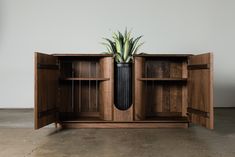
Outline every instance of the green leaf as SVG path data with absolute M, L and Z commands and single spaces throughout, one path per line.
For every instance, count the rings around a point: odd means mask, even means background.
M 124 40 L 124 36 L 118 31 L 119 36 L 119 40 L 121 47 L 121 52 L 123 53 Z
M 112 53 L 116 53 L 116 51 L 117 51 L 115 46 L 113 42 L 109 39 L 108 38 L 104 38 L 104 40 L 105 40 L 110 44 L 111 48 L 111 50 L 114 52 Z
M 129 46 L 130 44 L 129 49 L 129 54 L 127 55 L 131 55 L 132 53 L 133 42 L 133 38 L 132 37 L 129 41 Z
M 121 56 L 119 55 L 121 54 L 116 54 L 115 57 L 116 62 L 121 63 L 123 62 L 123 60 Z
M 126 28 L 123 34 L 120 31 L 114 32 L 112 36 L 113 40 L 113 41 L 107 38 L 105 38 L 103 39 L 107 42 L 101 44 L 105 45 L 105 46 L 108 51 L 107 53 L 112 54 L 114 54 L 115 61 L 119 63 L 123 63 L 123 62 L 127 63 L 131 61 L 133 58 L 133 56 L 144 43 L 138 44 L 140 39 L 143 36 L 140 36 L 136 38 L 132 38 L 131 35 L 131 31 L 128 31 L 127 28 Z
M 136 54 L 136 53 L 140 47 L 145 43 L 143 42 L 141 43 L 137 46 L 136 47 L 134 51 L 133 50 L 132 55 Z
M 114 31 L 113 35 L 113 39 L 118 39 L 118 36 Z
M 122 32 L 121 34 L 119 30 L 118 32 L 119 36 L 119 40 L 120 38 L 123 42 L 124 36 L 122 34 Z
M 128 56 L 127 60 L 124 62 L 129 63 L 132 57 L 130 56 Z
M 124 61 L 126 60 L 129 54 L 130 46 L 130 41 L 128 40 L 126 40 L 124 47 L 124 53 L 123 57 Z
M 136 38 L 133 42 L 133 47 L 134 49 L 139 41 L 143 36 L 140 36 Z
M 127 39 L 127 28 L 125 28 L 124 39 L 124 43 Z
M 114 53 L 114 52 L 110 44 L 106 43 L 100 43 L 105 46 L 106 46 L 106 47 L 108 51 L 108 52 L 113 53 Z
M 131 29 L 127 34 L 127 38 L 130 39 L 131 33 Z
M 121 50 L 122 48 L 121 49 L 121 44 L 119 40 L 117 39 L 115 39 L 115 45 L 117 53 L 122 54 Z
M 111 47 L 106 47 L 108 51 L 109 54 L 113 54 L 113 51 L 109 48 Z

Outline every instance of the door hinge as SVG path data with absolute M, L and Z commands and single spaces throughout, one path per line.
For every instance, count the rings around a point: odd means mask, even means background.
M 207 112 L 195 109 L 188 107 L 187 110 L 188 113 L 187 114 L 191 116 L 191 113 L 196 114 L 203 117 L 207 118 L 211 117 L 210 116 L 209 112 Z

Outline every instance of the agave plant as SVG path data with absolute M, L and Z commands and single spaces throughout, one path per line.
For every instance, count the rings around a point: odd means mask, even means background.
M 106 53 L 110 54 L 114 54 L 115 59 L 117 63 L 128 63 L 132 61 L 134 53 L 135 54 L 136 54 L 140 46 L 141 46 L 145 43 L 138 43 L 141 37 L 143 36 L 140 36 L 136 38 L 131 37 L 131 31 L 128 32 L 126 28 L 124 34 L 123 34 L 118 31 L 116 32 L 118 33 L 113 33 L 113 40 L 107 38 L 103 38 L 106 42 L 101 43 L 106 46 L 108 52 Z

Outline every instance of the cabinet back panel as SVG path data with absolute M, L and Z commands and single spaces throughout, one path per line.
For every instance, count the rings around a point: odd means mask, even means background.
M 59 108 L 60 106 L 59 111 L 62 112 L 71 112 L 73 111 L 72 106 L 72 82 L 68 81 L 60 81 L 59 84 Z M 64 62 L 62 59 L 60 62 L 60 77 L 65 77 L 72 76 L 72 63 L 70 62 Z
M 74 61 L 73 66 L 74 73 L 74 77 L 83 77 L 87 78 L 94 77 L 99 77 L 100 75 L 99 61 L 94 59 L 90 59 L 92 60 L 86 61 L 87 60 Z
M 59 100 L 59 111 L 62 112 L 71 112 L 73 111 L 72 104 L 73 103 L 72 96 L 72 82 L 68 81 L 64 82 L 66 81 L 60 81 L 59 86 L 59 97 L 58 102 Z
M 144 83 L 144 87 L 145 93 L 149 96 L 143 101 L 146 101 L 142 104 L 146 104 L 146 116 L 180 116 L 182 111 L 182 91 L 183 87 L 182 84 L 168 83 L 159 82 L 153 81 L 147 81 Z
M 100 67 L 99 60 L 101 59 L 94 58 L 88 59 L 84 58 L 86 59 L 68 60 L 61 60 L 61 76 L 62 78 L 71 77 L 77 77 L 88 78 L 101 77 L 100 74 Z
M 183 94 L 182 96 L 183 91 L 183 87 L 185 87 L 185 84 L 181 82 L 167 82 L 151 81 L 147 81 L 144 83 L 145 93 L 147 94 L 147 98 L 144 100 L 144 104 L 146 104 L 146 117 L 157 116 L 182 116 Z M 148 78 L 180 78 L 184 77 L 183 74 L 183 66 L 186 60 L 183 58 L 146 58 L 145 63 L 143 77 Z
M 98 96 L 99 92 L 98 87 L 99 84 L 98 81 L 77 81 L 75 82 L 74 91 L 74 102 L 75 112 L 98 112 L 99 110 L 98 105 L 99 101 L 98 100 Z M 85 60 L 75 61 L 74 64 L 74 77 L 85 78 L 95 77 L 99 77 L 100 71 L 99 64 L 98 60 L 94 59 L 89 59 L 91 60 Z
M 145 64 L 144 75 L 143 77 L 152 78 L 156 77 L 163 78 L 181 78 L 182 76 L 182 65 L 183 63 L 181 59 L 169 58 L 149 58 L 145 60 Z
M 74 112 L 98 112 L 99 110 L 99 86 L 99 82 L 97 81 L 77 81 L 75 82 L 74 91 Z

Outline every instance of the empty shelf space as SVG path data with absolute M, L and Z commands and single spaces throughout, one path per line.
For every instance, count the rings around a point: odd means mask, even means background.
M 187 78 L 139 78 L 139 80 L 144 81 L 187 81 Z
M 61 78 L 61 80 L 69 80 L 67 81 L 72 80 L 85 81 L 101 81 L 110 80 L 110 78 L 103 78 L 99 77 L 93 78 L 86 78 L 72 77 L 68 77 L 66 78 Z

